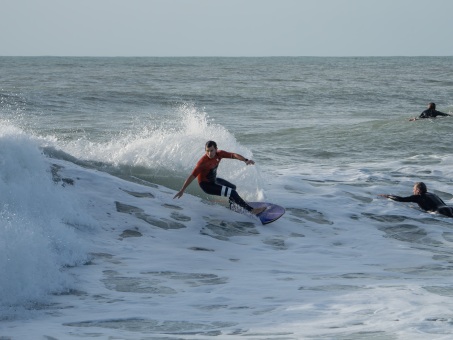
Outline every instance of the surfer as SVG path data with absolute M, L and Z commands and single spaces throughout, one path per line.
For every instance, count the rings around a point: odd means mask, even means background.
M 414 121 L 419 119 L 430 118 L 434 118 L 438 116 L 450 116 L 450 115 L 436 110 L 436 104 L 432 102 L 431 101 L 428 105 L 428 109 L 424 110 L 420 115 L 419 117 L 410 118 L 410 121 Z
M 235 203 L 256 216 L 266 209 L 265 207 L 257 208 L 253 208 L 242 199 L 237 192 L 235 185 L 223 179 L 217 177 L 217 169 L 221 159 L 225 158 L 236 159 L 245 162 L 246 165 L 253 165 L 255 162 L 246 158 L 239 154 L 216 149 L 218 145 L 213 141 L 208 141 L 205 146 L 205 154 L 198 162 L 192 172 L 185 181 L 182 188 L 173 198 L 180 198 L 183 194 L 185 190 L 196 177 L 197 177 L 199 185 L 204 192 L 211 195 L 224 196 L 229 198 L 230 203 Z
M 413 195 L 406 197 L 402 197 L 394 195 L 381 194 L 379 196 L 391 199 L 395 201 L 402 202 L 410 202 L 417 203 L 421 209 L 430 212 L 436 212 L 449 217 L 453 217 L 453 207 L 447 206 L 441 198 L 436 195 L 432 193 L 427 192 L 427 186 L 422 182 L 416 182 L 413 188 Z

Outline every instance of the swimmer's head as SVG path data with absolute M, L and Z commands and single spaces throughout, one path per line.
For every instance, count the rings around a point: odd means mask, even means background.
M 427 186 L 422 182 L 416 182 L 414 185 L 413 191 L 415 195 L 418 195 L 423 194 L 427 192 Z
M 428 108 L 431 109 L 435 110 L 436 108 L 436 104 L 433 102 L 431 102 L 428 104 Z

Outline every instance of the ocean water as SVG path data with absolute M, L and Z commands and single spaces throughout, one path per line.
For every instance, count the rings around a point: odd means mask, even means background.
M 138 58 L 0 57 L 0 339 L 450 339 L 453 328 L 453 219 L 421 211 L 416 205 L 390 201 L 377 196 L 383 192 L 409 196 L 414 182 L 423 181 L 446 202 L 453 205 L 453 158 L 451 154 L 453 119 L 449 117 L 408 122 L 408 118 L 420 115 L 430 101 L 436 102 L 438 110 L 453 114 L 453 57 L 334 58 Z M 203 153 L 205 141 L 215 139 L 220 149 L 239 153 L 257 163 L 247 167 L 242 162 L 223 160 L 217 175 L 237 184 L 239 194 L 249 201 L 270 201 L 286 207 L 286 214 L 273 224 L 262 226 L 256 218 L 230 211 L 220 198 L 206 196 L 194 182 L 179 201 L 172 198 Z

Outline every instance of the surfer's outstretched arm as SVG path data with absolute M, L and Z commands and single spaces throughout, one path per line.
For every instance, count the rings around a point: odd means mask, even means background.
M 250 160 L 241 155 L 236 153 L 232 153 L 233 158 L 237 159 L 246 163 L 246 165 L 253 165 L 256 163 L 252 160 Z
M 179 192 L 174 196 L 174 200 L 176 198 L 180 198 L 183 194 L 185 190 L 191 183 L 196 177 L 191 174 L 186 180 L 183 185 L 183 186 Z

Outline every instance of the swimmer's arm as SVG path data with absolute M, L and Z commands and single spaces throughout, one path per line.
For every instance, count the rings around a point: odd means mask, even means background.
M 410 121 L 414 121 L 427 118 L 430 118 L 424 115 L 426 114 L 422 113 L 421 113 L 419 117 L 413 117 L 408 120 Z
M 394 201 L 403 202 L 413 202 L 417 203 L 418 202 L 417 198 L 419 198 L 419 195 L 414 195 L 406 197 L 396 196 L 398 195 L 386 194 L 380 194 L 378 196 L 390 199 Z
M 396 196 L 389 194 L 391 195 L 387 194 L 380 194 L 377 196 L 382 197 L 394 200 Z

